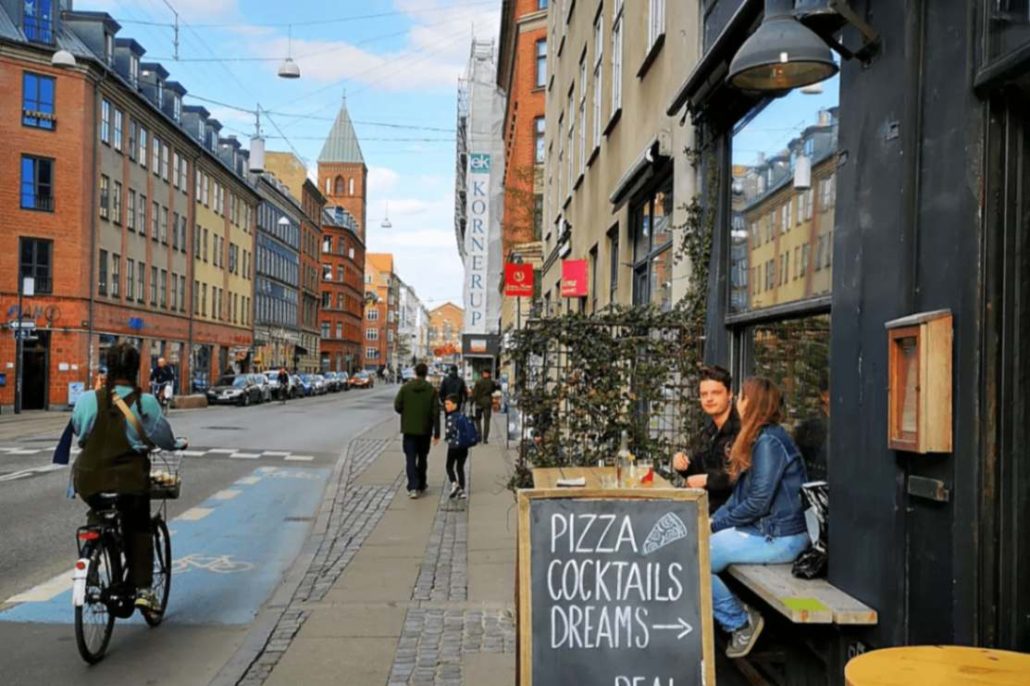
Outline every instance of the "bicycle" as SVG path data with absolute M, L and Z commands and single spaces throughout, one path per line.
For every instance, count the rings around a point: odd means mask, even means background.
M 173 382 L 151 382 L 151 393 L 155 396 L 159 403 L 162 415 L 167 417 L 171 399 L 173 392 Z
M 92 523 L 77 529 L 78 558 L 73 573 L 73 600 L 76 643 L 80 654 L 87 663 L 94 664 L 103 659 L 109 644 L 116 618 L 127 619 L 135 612 L 136 589 L 129 580 L 121 518 L 117 505 L 120 494 L 102 493 L 98 497 L 102 504 L 90 512 Z M 167 523 L 167 500 L 179 497 L 181 486 L 181 452 L 171 453 L 158 451 L 153 453 L 149 497 L 160 502 L 151 519 L 154 542 L 153 581 L 150 589 L 159 606 L 152 610 L 139 609 L 149 627 L 161 625 L 167 607 L 172 575 L 171 543 Z

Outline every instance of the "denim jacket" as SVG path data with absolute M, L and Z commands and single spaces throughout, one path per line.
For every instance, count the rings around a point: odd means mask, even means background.
M 801 486 L 808 478 L 798 447 L 780 425 L 768 425 L 761 430 L 752 448 L 752 465 L 738 479 L 730 498 L 713 516 L 711 526 L 713 532 L 732 527 L 754 534 L 770 537 L 790 536 L 806 531 Z

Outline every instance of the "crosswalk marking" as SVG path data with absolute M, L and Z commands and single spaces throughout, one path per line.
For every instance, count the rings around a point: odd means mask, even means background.
M 262 456 L 257 453 L 235 452 L 229 455 L 230 458 L 239 459 L 258 459 Z
M 210 497 L 214 500 L 230 500 L 235 498 L 240 495 L 241 491 L 233 489 L 226 489 L 217 492 Z
M 263 456 L 278 457 L 286 457 L 292 454 L 288 451 L 263 451 L 262 454 Z
M 241 485 L 252 485 L 257 483 L 260 481 L 260 477 L 249 476 L 251 477 L 244 477 L 238 480 L 234 483 Z
M 6 475 L 0 476 L 0 482 L 12 481 L 33 476 L 63 469 L 68 465 L 56 464 L 47 464 L 41 466 L 17 471 Z
M 177 517 L 176 517 L 174 521 L 198 521 L 208 516 L 213 512 L 213 508 L 195 507 L 185 511 Z
M 290 455 L 284 458 L 287 461 L 313 461 L 315 457 L 308 455 Z

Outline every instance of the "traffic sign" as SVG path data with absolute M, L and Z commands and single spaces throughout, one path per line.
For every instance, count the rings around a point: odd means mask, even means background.
M 36 328 L 36 322 L 29 320 L 12 320 L 8 322 L 9 327 L 16 330 L 19 329 L 32 330 Z

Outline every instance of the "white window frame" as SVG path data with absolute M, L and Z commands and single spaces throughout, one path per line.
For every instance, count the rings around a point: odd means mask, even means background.
M 123 113 L 120 109 L 114 108 L 113 141 L 113 146 L 115 150 L 122 151 L 123 147 Z
M 665 35 L 665 0 L 649 0 L 648 29 L 648 50 L 650 50 L 661 37 Z
M 603 28 L 604 24 L 603 11 L 599 11 L 594 25 L 594 52 L 592 114 L 592 148 L 596 148 L 600 145 L 601 133 L 603 129 L 602 122 L 603 70 L 604 44 L 605 38 Z
M 611 100 L 611 114 L 613 115 L 622 108 L 623 58 L 624 32 L 624 0 L 618 0 L 612 25 L 612 71 Z
M 578 124 L 579 128 L 578 137 L 578 144 L 579 170 L 581 174 L 585 172 L 587 154 L 586 149 L 586 111 L 587 89 L 588 84 L 587 75 L 587 53 L 585 49 L 580 61 L 580 78 L 579 85 L 580 91 L 578 115 Z

